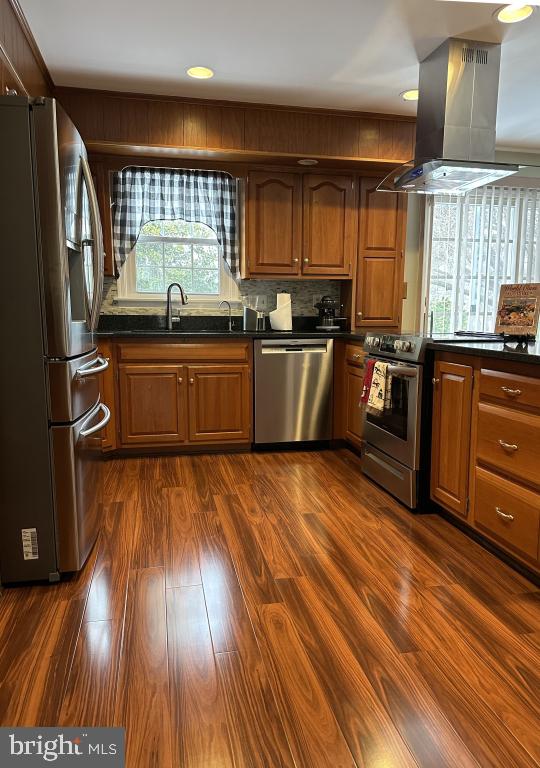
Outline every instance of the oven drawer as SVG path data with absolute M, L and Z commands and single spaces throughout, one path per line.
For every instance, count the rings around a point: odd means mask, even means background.
M 477 526 L 518 551 L 534 559 L 538 558 L 538 550 L 540 526 L 540 495 L 478 467 L 476 473 L 475 522 Z
M 487 369 L 481 369 L 480 376 L 480 399 L 494 399 L 511 407 L 521 406 L 532 407 L 540 409 L 540 378 L 516 375 L 506 372 Z
M 480 403 L 478 407 L 478 419 L 477 460 L 490 465 L 516 478 L 535 485 L 540 485 L 540 417 L 532 414 L 488 404 Z

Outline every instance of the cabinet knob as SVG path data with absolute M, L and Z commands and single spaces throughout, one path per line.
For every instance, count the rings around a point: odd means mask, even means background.
M 514 516 L 510 514 L 503 512 L 499 507 L 495 507 L 496 514 L 503 519 L 511 522 L 512 521 L 514 520 Z
M 299 259 L 297 258 L 293 258 L 293 263 L 298 263 Z
M 309 258 L 304 258 L 304 263 L 309 263 Z
M 500 389 L 508 395 L 512 397 L 517 397 L 522 394 L 521 390 L 519 389 L 513 389 L 506 386 L 501 386 Z
M 435 385 L 439 383 L 440 383 L 440 379 L 438 378 L 432 378 L 432 384 Z
M 178 383 L 181 384 L 183 383 L 183 379 L 182 377 L 178 377 Z
M 193 385 L 194 383 L 194 378 L 190 378 L 189 381 L 190 385 Z
M 510 444 L 506 442 L 499 438 L 498 442 L 501 447 L 505 450 L 512 451 L 517 451 L 519 446 L 516 444 Z
M 361 311 L 357 312 L 357 318 L 362 318 L 363 317 L 363 313 Z

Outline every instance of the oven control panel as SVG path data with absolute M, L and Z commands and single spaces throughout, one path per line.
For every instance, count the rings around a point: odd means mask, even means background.
M 369 335 L 365 337 L 364 346 L 365 351 L 371 354 L 381 354 L 382 356 L 413 361 L 418 361 L 423 357 L 424 343 L 425 340 L 421 337 L 412 335 L 408 336 L 390 335 Z

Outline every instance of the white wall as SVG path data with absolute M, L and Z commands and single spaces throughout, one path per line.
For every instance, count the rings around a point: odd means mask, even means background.
M 404 333 L 411 332 L 418 332 L 420 328 L 420 319 L 422 300 L 423 240 L 424 208 L 425 201 L 423 195 L 409 194 L 407 204 L 407 232 L 404 259 L 404 280 L 407 284 L 407 298 L 403 300 L 402 317 L 402 329 Z

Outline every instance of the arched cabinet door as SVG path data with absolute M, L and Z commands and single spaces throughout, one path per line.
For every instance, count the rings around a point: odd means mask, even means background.
M 380 179 L 366 178 L 360 180 L 360 209 L 358 262 L 356 294 L 355 327 L 400 327 L 403 277 L 403 262 L 406 228 L 406 194 L 375 191 Z
M 303 191 L 303 243 L 302 272 L 306 275 L 350 276 L 357 249 L 357 231 L 358 227 L 357 192 L 354 177 L 343 175 L 313 175 L 309 174 L 304 176 Z
M 302 214 L 302 178 L 299 174 L 285 173 L 249 172 L 247 184 L 247 219 L 246 223 L 247 271 L 248 275 L 298 275 L 300 271 L 302 240 L 301 220 Z

